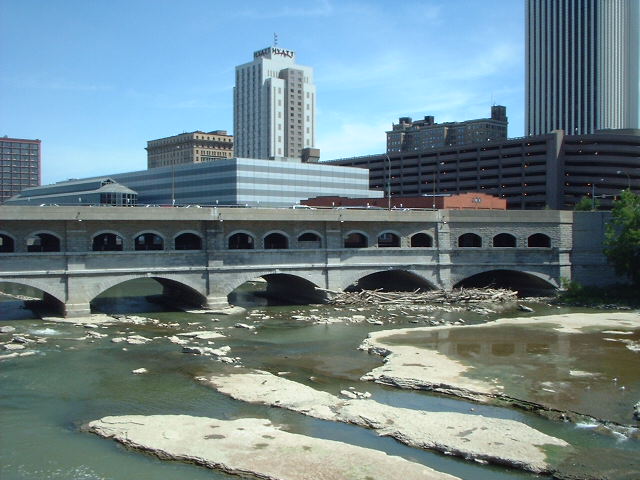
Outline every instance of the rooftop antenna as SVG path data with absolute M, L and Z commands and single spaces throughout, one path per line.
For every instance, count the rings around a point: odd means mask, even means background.
M 277 47 L 278 41 L 278 37 L 277 33 L 274 33 L 274 47 Z

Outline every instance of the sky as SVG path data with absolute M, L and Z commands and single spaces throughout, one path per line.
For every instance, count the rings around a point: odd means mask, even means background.
M 507 106 L 510 138 L 524 135 L 524 0 L 299 0 L 295 1 L 141 0 L 0 0 L 0 136 L 42 140 L 42 183 L 146 169 L 146 141 L 185 132 L 223 130 L 233 133 L 233 91 L 235 66 L 252 61 L 254 51 L 273 45 L 275 32 L 280 47 L 296 51 L 297 64 L 313 67 L 317 94 L 317 144 L 323 160 L 380 153 L 386 150 L 386 131 L 404 115 L 417 119 L 433 114 L 437 123 L 489 117 L 491 104 Z

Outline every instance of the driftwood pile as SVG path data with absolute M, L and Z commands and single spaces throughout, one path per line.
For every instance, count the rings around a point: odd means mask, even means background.
M 442 304 L 446 305 L 457 304 L 502 303 L 515 303 L 517 299 L 517 292 L 505 289 L 481 288 L 476 289 L 456 289 L 449 291 L 442 290 L 399 292 L 384 291 L 380 289 L 374 290 L 363 290 L 355 292 L 336 292 L 331 298 L 330 303 L 341 306 L 401 305 L 432 304 Z

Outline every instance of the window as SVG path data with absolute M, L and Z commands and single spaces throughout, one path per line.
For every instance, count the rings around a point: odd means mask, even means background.
M 30 236 L 27 240 L 27 252 L 60 252 L 60 240 L 55 236 L 50 234 L 44 233 L 40 233 Z
M 174 246 L 175 250 L 202 250 L 202 241 L 201 237 L 195 234 L 191 233 L 183 233 L 175 238 Z
M 164 250 L 164 244 L 163 239 L 159 236 L 153 233 L 144 233 L 135 238 L 135 250 Z
M 118 235 L 111 233 L 105 233 L 97 235 L 93 238 L 92 247 L 92 251 L 123 251 L 123 242 L 122 238 Z
M 10 237 L 6 235 L 2 234 L 0 234 L 0 253 L 9 253 L 14 252 L 15 249 L 14 240 Z
M 544 234 L 540 233 L 536 233 L 528 237 L 527 244 L 528 247 L 539 248 L 550 248 L 551 244 L 550 237 Z
M 389 232 L 384 232 L 378 236 L 378 247 L 400 247 L 400 238 L 393 233 Z
M 472 233 L 465 233 L 458 238 L 458 247 L 464 248 L 477 247 L 482 247 L 482 242 L 481 237 L 476 234 Z
M 249 235 L 245 233 L 237 233 L 230 236 L 228 240 L 228 249 L 254 249 L 254 239 Z
M 364 234 L 356 232 L 348 234 L 344 241 L 344 248 L 366 248 L 368 245 L 367 237 Z
M 417 233 L 411 237 L 411 247 L 433 247 L 433 241 L 431 236 L 425 233 Z
M 493 247 L 516 247 L 516 239 L 513 235 L 506 233 L 502 233 L 497 235 L 493 239 Z
M 264 249 L 288 249 L 288 240 L 286 236 L 282 234 L 278 233 L 271 233 L 264 238 Z

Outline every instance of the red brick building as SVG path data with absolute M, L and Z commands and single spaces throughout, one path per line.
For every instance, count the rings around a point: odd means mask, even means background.
M 324 196 L 312 198 L 302 201 L 300 204 L 317 207 L 358 207 L 389 208 L 450 209 L 499 210 L 506 210 L 507 202 L 505 198 L 500 198 L 481 193 L 470 192 L 456 195 L 430 195 L 407 197 L 392 197 L 389 203 L 389 198 L 352 198 L 333 196 Z

